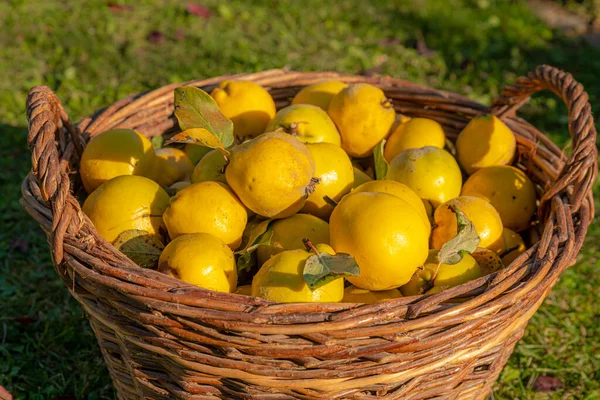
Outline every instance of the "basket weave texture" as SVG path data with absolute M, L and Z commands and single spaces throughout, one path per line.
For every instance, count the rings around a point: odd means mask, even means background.
M 73 125 L 55 94 L 45 86 L 33 87 L 27 99 L 32 170 L 23 182 L 21 205 L 41 226 L 49 240 L 55 270 L 87 313 L 120 399 L 201 399 L 224 398 L 257 399 L 485 399 L 528 322 L 563 271 L 574 262 L 594 213 L 592 186 L 597 173 L 596 133 L 587 94 L 571 75 L 549 66 L 542 66 L 506 89 L 490 108 L 458 95 L 387 77 L 370 77 L 325 73 L 306 73 L 275 70 L 174 84 L 127 98 Z M 395 299 L 375 304 L 279 304 L 248 296 L 212 292 L 190 286 L 158 272 L 140 268 L 97 234 L 74 194 L 82 189 L 77 171 L 79 158 L 88 139 L 110 128 L 132 128 L 148 136 L 171 134 L 178 130 L 173 113 L 173 89 L 182 85 L 193 85 L 209 91 L 223 79 L 252 80 L 268 88 L 281 109 L 301 87 L 326 79 L 371 83 L 383 89 L 399 113 L 436 119 L 452 140 L 473 116 L 494 112 L 517 134 L 518 164 L 540 189 L 539 229 L 531 247 L 504 270 L 436 294 Z M 573 151 L 568 158 L 548 138 L 514 113 L 532 93 L 548 88 L 567 103 Z

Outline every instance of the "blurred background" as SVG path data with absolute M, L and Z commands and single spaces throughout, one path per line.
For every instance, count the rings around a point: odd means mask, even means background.
M 512 1 L 474 0 L 341 0 L 329 3 L 318 0 L 150 0 L 128 1 L 90 0 L 4 0 L 0 1 L 0 191 L 0 311 L 0 400 L 3 387 L 18 399 L 111 399 L 115 397 L 95 339 L 79 305 L 72 299 L 52 269 L 47 242 L 40 228 L 19 208 L 20 183 L 31 167 L 24 106 L 28 89 L 41 83 L 54 89 L 74 122 L 131 94 L 171 83 L 220 75 L 276 68 L 300 70 L 330 70 L 359 74 L 384 74 L 459 93 L 486 104 L 507 84 L 541 64 L 551 64 L 572 73 L 586 88 L 597 116 L 600 104 L 600 0 Z M 599 265 L 600 227 L 592 225 L 577 264 L 566 271 L 531 323 L 495 387 L 494 399 L 600 399 L 600 282 Z M 566 107 L 550 93 L 535 97 L 519 113 L 569 151 Z

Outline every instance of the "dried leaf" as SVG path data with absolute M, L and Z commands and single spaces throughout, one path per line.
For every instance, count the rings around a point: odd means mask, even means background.
M 11 243 L 10 245 L 10 249 L 11 251 L 16 250 L 23 254 L 27 254 L 27 253 L 29 249 L 29 243 L 27 239 L 14 238 Z
M 22 325 L 23 325 L 27 326 L 32 324 L 37 321 L 37 318 L 29 316 L 20 316 L 14 318 L 14 321 Z
M 333 255 L 326 253 L 321 253 L 310 256 L 306 261 L 303 273 L 304 279 L 311 291 L 313 291 L 326 284 L 337 279 L 349 276 L 358 276 L 360 273 L 360 269 L 353 256 L 349 254 L 341 253 Z
M 227 157 L 230 153 L 225 148 L 225 147 L 219 138 L 204 128 L 190 128 L 171 137 L 165 144 L 168 145 L 172 143 L 186 143 L 208 147 L 217 150 Z
M 159 44 L 163 42 L 165 40 L 165 36 L 162 32 L 154 30 L 155 31 L 150 32 L 147 37 L 148 42 L 155 44 Z
M 400 38 L 396 37 L 389 37 L 380 41 L 378 45 L 386 47 L 389 46 L 402 44 L 402 40 Z
M 154 235 L 150 235 L 147 231 L 133 229 L 122 232 L 113 243 L 113 245 L 138 265 L 143 268 L 154 268 L 157 266 L 159 257 L 164 247 L 163 243 Z
M 233 126 L 233 122 L 223 115 L 215 101 L 209 94 L 198 88 L 191 86 L 184 87 L 176 88 L 174 92 L 174 99 L 175 115 L 178 120 L 181 129 L 184 131 L 194 128 L 202 128 L 220 140 L 223 148 L 228 148 L 234 143 Z
M 417 38 L 416 49 L 419 54 L 426 58 L 429 58 L 435 55 L 435 51 L 428 48 L 426 44 L 425 39 L 421 32 L 419 32 L 421 31 L 417 32 Z
M 123 12 L 130 11 L 134 8 L 133 7 L 129 5 L 125 5 L 112 2 L 109 2 L 107 5 L 113 14 L 114 13 L 118 13 Z
M 387 161 L 384 156 L 384 151 L 386 140 L 384 139 L 374 148 L 373 152 L 375 168 L 375 176 L 377 180 L 385 179 L 389 166 Z
M 13 400 L 13 398 L 11 394 L 2 386 L 0 386 L 0 400 Z
M 187 12 L 191 14 L 192 15 L 203 17 L 203 18 L 208 19 L 212 16 L 212 12 L 207 8 L 197 3 L 189 3 L 186 8 Z
M 477 249 L 480 239 L 473 224 L 463 212 L 459 210 L 456 206 L 452 205 L 451 210 L 456 214 L 457 220 L 457 235 L 442 246 L 438 254 L 438 259 L 441 264 L 446 264 L 451 265 L 456 264 L 462 260 L 464 254 L 471 254 Z
M 237 261 L 237 265 L 238 271 L 250 270 L 252 261 L 252 253 L 255 252 L 258 247 L 262 245 L 267 245 L 271 242 L 273 231 L 270 227 L 272 220 L 268 219 L 253 226 L 249 233 L 249 236 L 243 249 L 235 252 L 235 254 L 240 256 Z
M 159 135 L 158 135 L 151 138 L 151 142 L 153 146 L 154 149 L 157 150 L 163 147 L 164 143 L 164 139 L 163 136 Z
M 553 392 L 564 387 L 563 383 L 555 377 L 549 376 L 538 376 L 535 381 L 532 387 L 534 391 L 543 392 Z

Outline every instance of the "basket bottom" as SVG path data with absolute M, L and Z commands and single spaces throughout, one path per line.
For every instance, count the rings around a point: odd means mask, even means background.
M 91 318 L 90 322 L 100 346 L 119 399 L 142 399 L 163 400 L 176 398 L 189 399 L 213 399 L 217 398 L 236 399 L 339 399 L 405 399 L 416 400 L 433 398 L 438 399 L 446 399 L 483 400 L 487 398 L 495 382 L 511 354 L 517 341 L 522 337 L 525 326 L 516 330 L 501 344 L 483 353 L 456 364 L 446 366 L 404 381 L 383 385 L 376 385 L 359 390 L 348 391 L 344 394 L 338 393 L 334 397 L 330 394 L 311 390 L 292 390 L 254 386 L 238 380 L 210 376 L 206 374 L 185 372 L 177 366 L 170 365 L 166 370 L 162 357 L 155 355 L 156 359 L 151 360 L 146 350 L 131 343 L 126 343 L 111 329 L 100 321 Z M 139 357 L 144 357 L 143 364 L 132 361 Z M 419 389 L 426 385 L 427 390 Z

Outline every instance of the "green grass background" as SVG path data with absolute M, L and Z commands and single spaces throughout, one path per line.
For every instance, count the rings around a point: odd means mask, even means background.
M 596 113 L 600 94 L 600 50 L 589 47 L 582 39 L 567 38 L 540 22 L 523 1 L 465 0 L 432 1 L 419 0 L 351 0 L 328 2 L 317 0 L 198 0 L 211 14 L 208 19 L 186 12 L 187 0 L 112 2 L 132 8 L 108 7 L 109 0 L 5 0 L 0 3 L 0 190 L 0 210 L 0 383 L 20 399 L 88 399 L 115 398 L 96 342 L 82 311 L 56 276 L 50 261 L 47 242 L 38 226 L 22 211 L 18 203 L 20 182 L 30 168 L 30 154 L 26 145 L 25 99 L 29 87 L 45 83 L 57 92 L 73 121 L 128 95 L 170 83 L 225 74 L 285 67 L 300 70 L 334 70 L 351 73 L 374 71 L 461 93 L 487 104 L 503 87 L 539 64 L 548 63 L 567 70 L 586 86 Z M 576 265 L 568 269 L 532 321 L 494 389 L 495 399 L 600 399 L 599 254 L 600 228 L 592 226 Z M 535 97 L 520 113 L 562 145 L 568 142 L 566 107 L 550 94 Z M 556 376 L 565 387 L 553 393 L 540 393 L 531 389 L 537 376 Z M 421 37 L 432 53 L 415 50 Z M 153 31 L 159 39 L 157 44 L 147 39 Z

